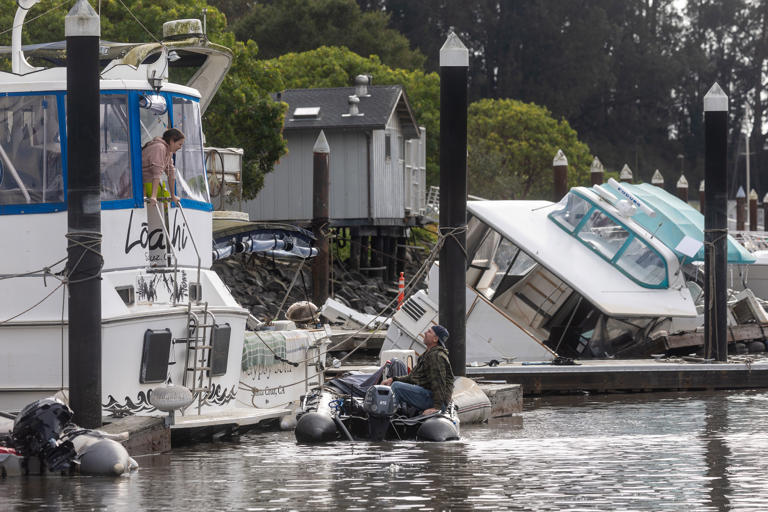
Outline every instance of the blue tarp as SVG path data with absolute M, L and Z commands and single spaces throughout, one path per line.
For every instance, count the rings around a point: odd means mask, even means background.
M 656 186 L 645 183 L 637 185 L 622 182 L 620 185 L 649 206 L 655 213 L 654 217 L 639 211 L 631 218 L 676 253 L 680 259 L 684 257 L 689 261 L 704 261 L 704 245 L 693 258 L 689 258 L 675 249 L 683 238 L 687 236 L 703 243 L 704 239 L 704 216 L 697 210 L 677 197 Z M 756 262 L 755 258 L 741 245 L 732 237 L 728 234 L 727 247 L 727 262 L 744 264 Z M 619 199 L 624 199 L 620 192 L 608 184 L 604 184 L 600 187 Z

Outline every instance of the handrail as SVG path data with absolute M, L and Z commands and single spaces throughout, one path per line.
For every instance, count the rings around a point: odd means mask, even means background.
M 174 291 L 172 299 L 172 303 L 175 307 L 177 303 L 178 289 L 177 272 L 178 274 L 178 257 L 175 248 L 171 242 L 171 238 L 165 222 L 163 213 L 160 209 L 160 202 L 170 200 L 165 198 L 159 198 L 155 204 L 156 209 L 166 238 L 166 246 L 170 248 L 174 263 Z M 151 199 L 148 198 L 144 200 L 149 203 Z
M 180 210 L 183 219 L 188 229 L 189 234 L 197 257 L 197 283 L 200 283 L 201 263 L 201 259 L 200 254 L 196 245 L 195 239 L 193 233 L 189 227 L 190 225 L 186 218 L 183 207 L 181 206 L 181 202 L 179 201 L 176 206 Z

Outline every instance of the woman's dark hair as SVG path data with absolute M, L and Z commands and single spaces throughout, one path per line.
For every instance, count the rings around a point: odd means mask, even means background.
M 163 140 L 167 143 L 174 142 L 185 138 L 185 136 L 181 130 L 174 128 L 172 128 L 165 131 L 162 136 Z

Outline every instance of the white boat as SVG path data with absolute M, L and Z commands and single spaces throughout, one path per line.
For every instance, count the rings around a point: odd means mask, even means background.
M 260 245 L 259 236 L 244 235 L 212 245 L 212 207 L 205 172 L 201 116 L 231 64 L 231 51 L 206 40 L 200 20 L 179 20 L 163 24 L 164 41 L 146 44 L 101 43 L 100 111 L 102 268 L 101 275 L 102 319 L 102 409 L 107 418 L 132 414 L 165 415 L 153 401 L 153 390 L 164 389 L 164 408 L 181 407 L 173 428 L 249 425 L 287 412 L 282 409 L 318 380 L 316 361 L 323 360 L 327 334 L 322 328 L 289 333 L 268 349 L 282 353 L 284 361 L 271 354 L 248 366 L 241 365 L 249 311 L 237 303 L 211 266 L 214 257 Z M 0 239 L 0 363 L 0 410 L 16 411 L 33 401 L 68 387 L 68 330 L 67 289 L 62 280 L 67 254 L 67 138 L 64 112 L 66 100 L 66 67 L 61 67 L 62 43 L 38 45 L 26 52 L 60 65 L 37 69 L 28 64 L 20 44 L 22 21 L 33 0 L 17 13 L 13 38 L 13 71 L 0 73 Z M 181 198 L 181 207 L 169 206 L 167 226 L 159 210 L 146 206 L 142 195 L 141 150 L 144 143 L 171 127 L 181 128 L 187 139 L 176 156 L 177 193 Z M 198 67 L 185 85 L 168 82 L 168 68 L 192 62 Z M 282 253 L 290 249 L 284 243 L 275 249 Z M 243 380 L 247 391 L 239 393 Z
M 466 359 L 469 366 L 511 362 L 553 361 L 559 356 L 571 358 L 634 357 L 666 352 L 668 335 L 692 331 L 703 324 L 701 274 L 696 263 L 703 260 L 703 216 L 673 196 L 650 184 L 632 185 L 611 180 L 606 185 L 573 188 L 558 204 L 547 201 L 468 201 L 466 300 Z M 439 262 L 429 271 L 428 290 L 413 294 L 394 317 L 382 350 L 415 348 L 422 351 L 418 335 L 438 319 L 438 280 Z M 729 236 L 728 261 L 745 265 L 755 259 Z

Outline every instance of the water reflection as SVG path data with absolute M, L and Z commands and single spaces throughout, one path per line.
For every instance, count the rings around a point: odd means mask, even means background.
M 511 509 L 538 510 L 762 510 L 768 494 L 760 477 L 768 471 L 768 441 L 763 433 L 768 407 L 768 393 L 663 394 L 563 397 L 527 401 L 524 416 L 493 421 L 488 426 L 464 428 L 460 442 L 437 444 L 410 442 L 380 443 L 335 443 L 315 447 L 296 445 L 292 432 L 266 432 L 249 434 L 237 440 L 179 449 L 169 455 L 140 459 L 141 470 L 129 478 L 56 478 L 0 481 L 0 496 L 12 510 L 273 510 L 488 510 Z

